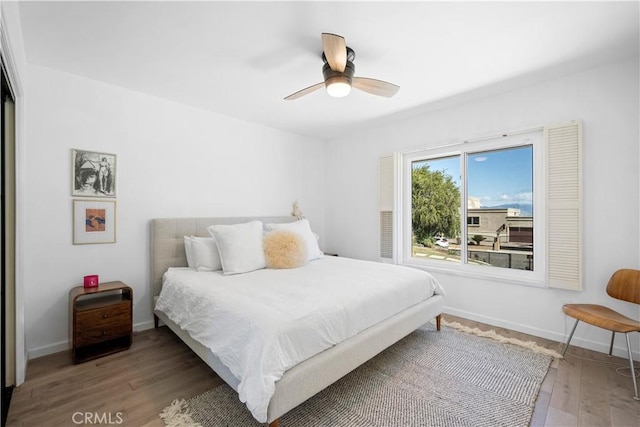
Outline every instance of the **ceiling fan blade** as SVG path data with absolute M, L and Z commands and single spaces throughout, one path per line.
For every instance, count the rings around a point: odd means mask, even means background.
M 325 85 L 324 82 L 322 82 L 308 87 L 292 94 L 284 98 L 286 100 L 294 100 L 315 91 L 319 89 Z
M 345 39 L 341 36 L 329 33 L 322 33 L 322 45 L 325 56 L 330 67 L 333 71 L 342 72 L 345 70 L 347 59 L 347 52 Z
M 400 87 L 394 84 L 380 80 L 370 78 L 358 77 L 354 77 L 352 80 L 352 85 L 353 87 L 366 92 L 372 94 L 385 97 L 391 97 L 395 95 L 398 91 Z

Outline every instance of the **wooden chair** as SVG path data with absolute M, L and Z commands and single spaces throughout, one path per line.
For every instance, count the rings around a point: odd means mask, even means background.
M 575 323 L 567 341 L 563 352 L 564 356 L 577 326 L 580 321 L 611 331 L 612 333 L 609 355 L 611 355 L 616 332 L 625 334 L 629 358 L 632 379 L 635 393 L 633 398 L 640 401 L 629 338 L 629 332 L 640 332 L 640 322 L 625 316 L 604 306 L 591 304 L 567 304 L 562 307 L 564 312 L 569 316 L 576 319 Z M 640 270 L 622 269 L 617 271 L 611 276 L 606 289 L 608 296 L 640 305 Z

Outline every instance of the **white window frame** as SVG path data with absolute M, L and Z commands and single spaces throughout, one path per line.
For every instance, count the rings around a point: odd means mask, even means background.
M 440 147 L 400 153 L 400 158 L 396 191 L 398 212 L 397 232 L 398 262 L 404 265 L 453 274 L 541 287 L 545 286 L 546 257 L 545 232 L 546 228 L 545 213 L 545 191 L 544 142 L 543 127 L 532 130 L 463 142 Z M 462 262 L 457 263 L 412 257 L 411 184 L 412 162 L 419 160 L 427 160 L 450 156 L 460 156 L 461 162 L 461 230 L 463 234 L 462 241 L 466 242 L 467 218 L 466 158 L 468 154 L 516 147 L 528 145 L 533 146 L 533 168 L 534 264 L 534 271 L 481 266 L 466 263 L 467 255 L 467 244 L 463 242 L 461 255 Z

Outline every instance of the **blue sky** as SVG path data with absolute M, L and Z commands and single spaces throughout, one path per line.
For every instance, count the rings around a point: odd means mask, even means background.
M 532 146 L 524 146 L 515 148 L 477 153 L 468 155 L 468 168 L 469 196 L 479 198 L 482 207 L 487 207 L 513 203 L 532 203 L 532 194 L 533 190 L 532 183 L 533 174 L 532 167 Z M 460 187 L 460 161 L 459 156 L 445 158 L 416 163 L 415 167 L 425 163 L 429 164 L 431 170 L 439 170 L 451 176 L 455 183 Z

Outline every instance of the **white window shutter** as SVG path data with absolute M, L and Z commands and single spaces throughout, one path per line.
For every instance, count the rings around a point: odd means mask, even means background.
M 546 219 L 547 223 L 546 250 L 546 280 L 549 287 L 571 290 L 582 290 L 582 146 L 582 129 L 580 121 L 545 128 L 546 200 Z
M 379 220 L 380 258 L 389 261 L 393 260 L 393 217 L 394 195 L 394 156 L 380 158 L 379 165 Z

